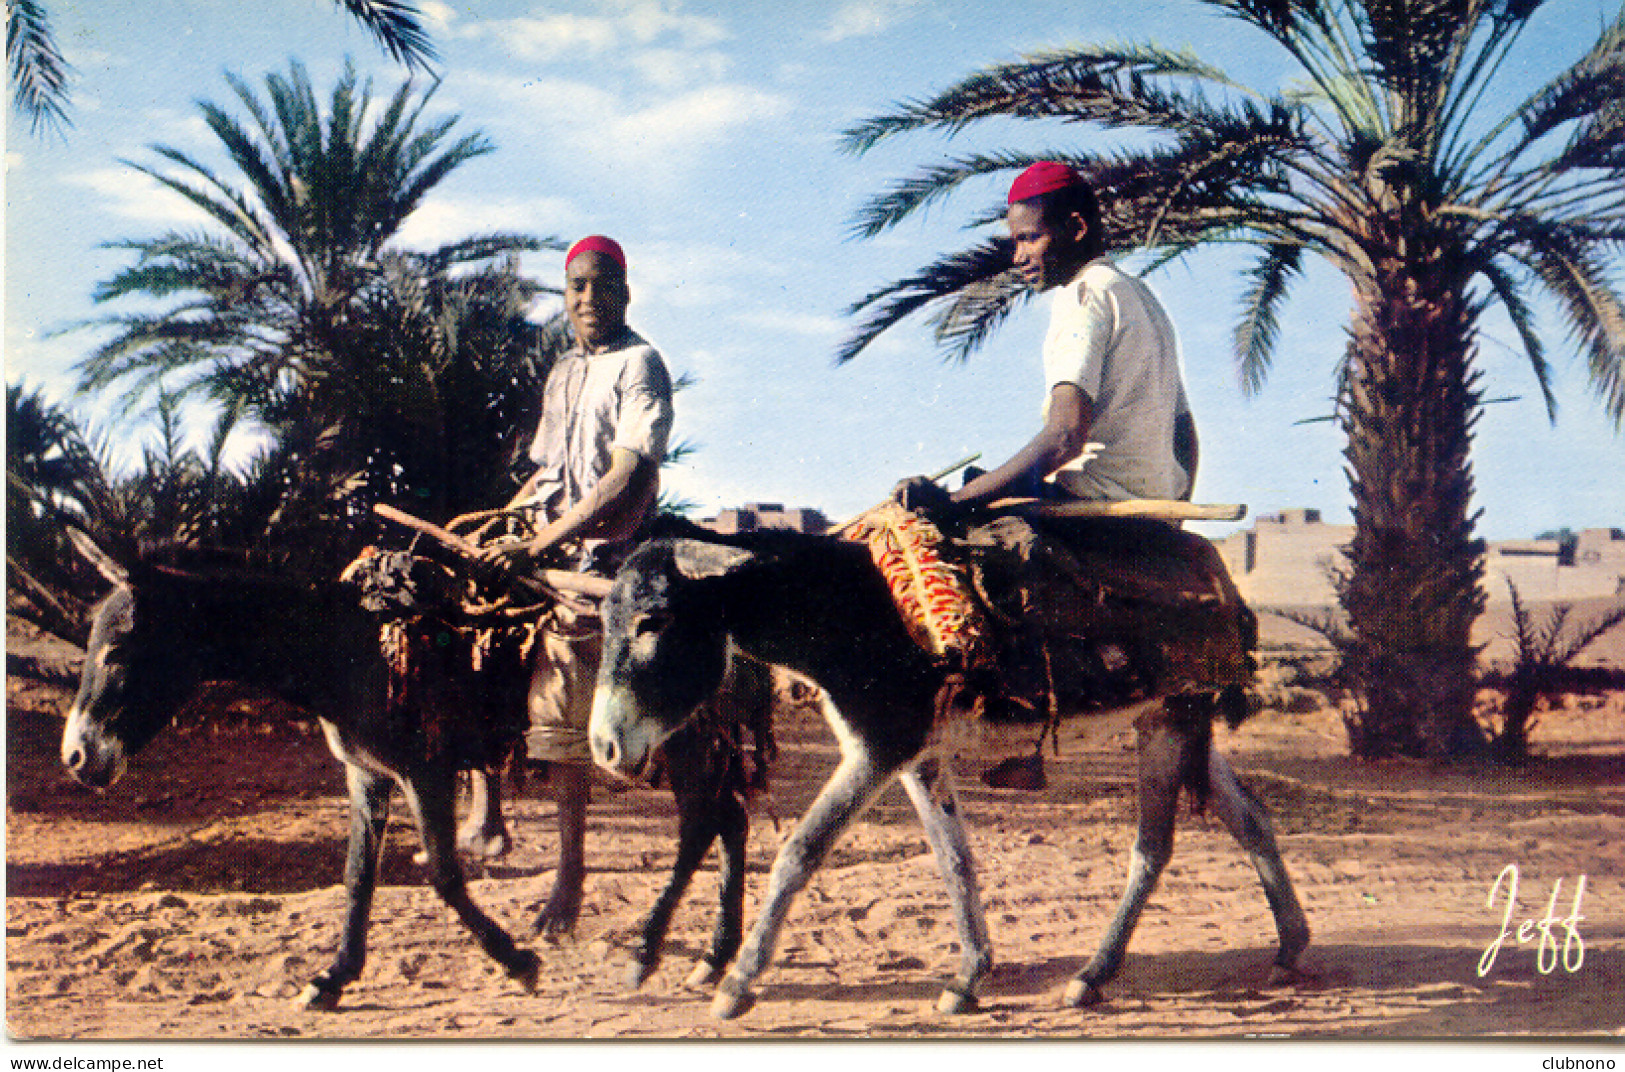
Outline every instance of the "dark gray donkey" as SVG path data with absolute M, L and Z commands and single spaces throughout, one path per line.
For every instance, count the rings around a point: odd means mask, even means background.
M 331 751 L 345 766 L 351 818 L 345 877 L 347 912 L 337 957 L 299 995 L 306 1008 L 332 1008 L 365 965 L 367 928 L 390 797 L 398 784 L 420 832 L 431 884 L 488 953 L 525 989 L 534 989 L 540 962 L 471 901 L 455 846 L 454 807 L 458 770 L 490 769 L 510 752 L 521 729 L 530 668 L 493 666 L 485 674 L 430 675 L 423 690 L 394 696 L 375 618 L 363 610 L 354 591 L 335 583 L 308 589 L 278 578 L 151 558 L 120 565 L 81 537 L 75 541 L 115 587 L 95 608 L 81 684 L 64 729 L 61 758 L 75 779 L 101 789 L 118 781 L 131 757 L 160 731 L 199 682 L 217 678 L 258 685 L 318 715 Z M 725 890 L 715 943 L 696 977 L 713 978 L 740 944 L 746 818 L 734 791 L 741 769 L 708 735 L 715 716 L 707 716 L 669 751 L 670 780 L 679 803 L 682 843 L 669 887 L 644 927 L 634 979 L 653 970 L 671 911 L 713 839 L 723 841 Z M 735 701 L 761 709 L 772 700 L 763 667 Z
M 739 1015 L 753 1003 L 752 984 L 767 965 L 794 899 L 839 837 L 894 776 L 900 780 L 922 821 L 948 890 L 961 948 L 961 967 L 938 1001 L 944 1013 L 975 1008 L 977 987 L 993 964 L 971 856 L 946 766 L 935 753 L 946 671 L 913 642 L 864 546 L 837 540 L 766 533 L 724 541 L 666 540 L 647 543 L 627 561 L 602 607 L 606 646 L 589 733 L 595 760 L 612 771 L 635 772 L 718 681 L 735 650 L 802 672 L 824 689 L 826 718 L 839 742 L 842 760 L 776 857 L 763 907 L 732 969 L 718 986 L 712 1009 L 719 1018 Z M 1079 1007 L 1099 1002 L 1102 987 L 1117 972 L 1137 919 L 1170 855 L 1179 791 L 1188 787 L 1204 797 L 1254 861 L 1275 918 L 1280 943 L 1274 970 L 1289 976 L 1309 939 L 1309 929 L 1277 850 L 1265 808 L 1243 788 L 1229 764 L 1209 748 L 1212 720 L 1221 705 L 1218 694 L 1181 694 L 1147 699 L 1139 716 L 1139 828 L 1125 893 L 1098 952 L 1068 987 L 1067 1001 Z

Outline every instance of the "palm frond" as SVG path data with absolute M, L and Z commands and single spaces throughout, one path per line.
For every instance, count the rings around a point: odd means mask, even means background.
M 1617 168 L 1619 131 L 1625 116 L 1625 40 L 1625 10 L 1621 11 L 1585 55 L 1526 100 L 1512 113 L 1524 128 L 1521 139 L 1512 152 L 1521 152 L 1549 134 L 1572 122 L 1581 125 L 1566 152 L 1582 159 L 1593 153 L 1607 154 L 1611 148 Z M 1615 139 L 1610 147 L 1609 135 Z
M 29 122 L 31 133 L 38 134 L 43 130 L 61 131 L 72 123 L 67 114 L 69 67 L 57 47 L 44 6 L 34 0 L 10 0 L 7 5 L 7 55 L 11 78 L 13 106 Z
M 837 350 L 836 363 L 844 363 L 855 357 L 886 330 L 930 303 L 949 297 L 970 286 L 987 283 L 1011 269 L 1011 246 L 1007 239 L 992 239 L 968 250 L 942 258 L 909 277 L 872 292 L 849 308 L 848 315 L 866 314 L 856 331 Z
M 949 297 L 929 320 L 934 338 L 948 360 L 964 361 L 980 348 L 1001 323 L 1034 293 L 1015 271 L 1005 271 L 988 279 L 964 285 Z
M 1625 622 L 1625 602 L 1622 602 L 1575 631 L 1567 637 L 1555 635 L 1551 646 L 1551 657 L 1555 665 L 1563 666 L 1568 664 L 1594 642 Z
M 402 220 L 417 208 L 425 195 L 451 172 L 470 160 L 494 151 L 496 145 L 481 135 L 469 135 L 448 148 L 438 157 L 420 168 L 397 199 L 397 213 Z
M 1500 265 L 1492 261 L 1481 269 L 1496 296 L 1507 311 L 1510 320 L 1520 339 L 1542 394 L 1549 421 L 1556 423 L 1558 406 L 1551 382 L 1551 372 L 1541 337 L 1535 327 L 1535 315 L 1525 298 L 1518 280 Z
M 488 234 L 472 236 L 439 247 L 424 255 L 426 266 L 435 272 L 445 271 L 457 266 L 476 263 L 523 252 L 566 251 L 567 243 L 555 236 L 539 236 L 510 232 L 494 232 Z
M 893 112 L 863 122 L 842 133 L 843 149 L 861 155 L 883 140 L 912 131 L 934 129 L 955 133 L 977 120 L 990 117 L 1051 118 L 1073 121 L 1087 120 L 1109 127 L 1135 126 L 1178 131 L 1199 120 L 1208 108 L 1201 96 L 1147 81 L 1156 76 L 1186 78 L 1221 85 L 1231 84 L 1223 72 L 1202 62 L 1188 51 L 1175 52 L 1150 45 L 1120 45 L 1087 50 L 1043 53 L 980 71 L 929 100 L 904 103 Z
M 1024 168 L 1041 159 L 1063 162 L 1087 170 L 1087 159 L 1064 153 L 1041 155 L 1024 152 L 996 152 L 962 157 L 922 168 L 912 176 L 894 185 L 890 191 L 869 201 L 859 211 L 852 224 L 853 236 L 863 238 L 874 237 L 895 226 L 911 215 L 945 199 L 965 183 L 976 178 Z
M 366 27 L 393 59 L 408 66 L 428 70 L 437 57 L 429 36 L 419 20 L 417 5 L 403 0 L 334 0 L 338 5 Z
M 30 389 L 21 382 L 7 383 L 6 435 L 8 508 L 16 495 L 39 512 L 84 514 L 88 500 L 95 495 L 102 473 L 76 420 L 61 406 L 49 401 L 39 389 Z
M 278 229 L 262 216 L 256 207 L 239 192 L 224 186 L 202 165 L 185 154 L 167 147 L 159 146 L 153 149 L 159 155 L 190 170 L 195 170 L 213 190 L 181 180 L 149 166 L 129 161 L 120 162 L 146 175 L 166 188 L 176 193 L 228 229 L 247 245 L 263 252 L 272 250 L 276 244 Z
M 1247 272 L 1249 284 L 1243 299 L 1243 310 L 1234 333 L 1235 358 L 1244 394 L 1251 396 L 1261 390 L 1272 364 L 1279 331 L 1279 311 L 1292 281 L 1300 275 L 1303 250 L 1300 245 L 1277 243 L 1266 246 L 1258 259 Z
M 1435 106 L 1444 103 L 1439 84 L 1452 75 L 1451 56 L 1458 51 L 1459 41 L 1473 34 L 1486 9 L 1476 0 L 1369 0 L 1351 7 L 1362 31 L 1363 56 L 1370 62 L 1370 76 L 1409 108 L 1418 104 Z M 1396 125 L 1421 121 L 1422 116 L 1395 116 Z
M 1316 0 L 1202 0 L 1207 4 L 1243 20 L 1267 33 L 1278 41 L 1286 43 L 1310 30 L 1326 30 L 1331 16 L 1326 4 Z
M 1592 388 L 1616 429 L 1625 428 L 1625 302 L 1610 283 L 1607 266 L 1593 248 L 1575 242 L 1560 227 L 1530 226 L 1524 233 L 1531 238 L 1532 252 L 1525 260 L 1557 300 L 1571 330 L 1586 352 Z
M 256 138 L 220 107 L 208 101 L 199 101 L 198 105 L 207 126 L 226 149 L 233 164 L 247 177 L 249 189 L 254 191 L 270 217 L 284 231 L 289 230 L 289 222 L 295 210 L 287 183 L 292 171 L 288 161 L 263 136 Z M 159 146 L 154 149 L 160 155 L 179 163 L 198 176 L 212 180 L 217 178 L 209 169 L 173 150 Z M 252 111 L 259 119 L 258 103 L 244 85 L 238 94 L 253 105 Z M 262 233 L 269 229 L 261 226 Z
M 286 270 L 244 251 L 233 241 L 210 235 L 171 232 L 151 240 L 104 243 L 103 248 L 130 250 L 137 254 L 136 263 L 99 284 L 92 294 L 98 304 L 136 293 L 164 297 L 178 293 L 197 292 L 224 296 L 231 305 L 249 302 L 258 288 L 287 283 Z

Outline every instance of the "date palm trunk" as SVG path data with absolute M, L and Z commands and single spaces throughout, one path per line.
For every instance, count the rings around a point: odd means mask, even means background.
M 1394 260 L 1355 280 L 1356 302 L 1339 410 L 1348 440 L 1346 451 L 1356 530 L 1338 592 L 1352 635 L 1345 671 L 1358 703 L 1347 719 L 1352 751 L 1359 756 L 1455 757 L 1484 749 L 1486 740 L 1472 713 L 1476 667 L 1470 632 L 1486 601 L 1480 585 L 1484 544 L 1475 538 L 1469 448 L 1479 403 L 1472 336 L 1475 313 L 1463 285 Z

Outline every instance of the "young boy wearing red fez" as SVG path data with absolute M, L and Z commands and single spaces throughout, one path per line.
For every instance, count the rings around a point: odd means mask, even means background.
M 1159 301 L 1144 283 L 1118 269 L 1104 254 L 1104 237 L 1096 194 L 1078 172 L 1063 163 L 1040 162 L 1020 173 L 1009 190 L 1006 224 L 1014 246 L 1014 265 L 1034 289 L 1055 291 L 1042 352 L 1045 382 L 1042 430 L 997 469 L 975 476 L 953 494 L 919 476 L 900 483 L 895 494 L 908 507 L 951 516 L 1002 497 L 1039 495 L 1098 500 L 1190 498 L 1197 462 L 1196 432 L 1184 391 L 1174 328 Z
M 573 568 L 611 571 L 655 512 L 660 464 L 665 459 L 673 418 L 671 377 L 659 353 L 625 323 L 630 299 L 625 254 L 614 240 L 595 235 L 576 242 L 566 254 L 565 308 L 576 342 L 551 369 L 544 388 L 542 414 L 528 454 L 537 467 L 507 507 L 535 509 L 540 530 L 528 546 L 488 552 L 487 558 L 526 561 L 571 547 Z M 525 739 L 530 760 L 548 762 L 548 779 L 558 803 L 561 865 L 537 929 L 553 935 L 569 930 L 579 913 L 584 877 L 584 831 L 591 759 L 587 731 L 602 641 L 597 624 L 580 623 L 561 605 L 543 632 L 529 694 L 530 729 Z

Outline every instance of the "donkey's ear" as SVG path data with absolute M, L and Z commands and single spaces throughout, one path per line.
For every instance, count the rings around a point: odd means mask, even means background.
M 673 559 L 677 570 L 685 579 L 696 580 L 723 576 L 734 572 L 756 559 L 750 552 L 739 549 L 696 540 L 682 539 L 673 543 Z
M 83 557 L 89 561 L 106 580 L 117 586 L 128 586 L 130 579 L 129 571 L 117 562 L 94 542 L 90 536 L 75 526 L 69 526 L 67 531 L 70 540 Z

